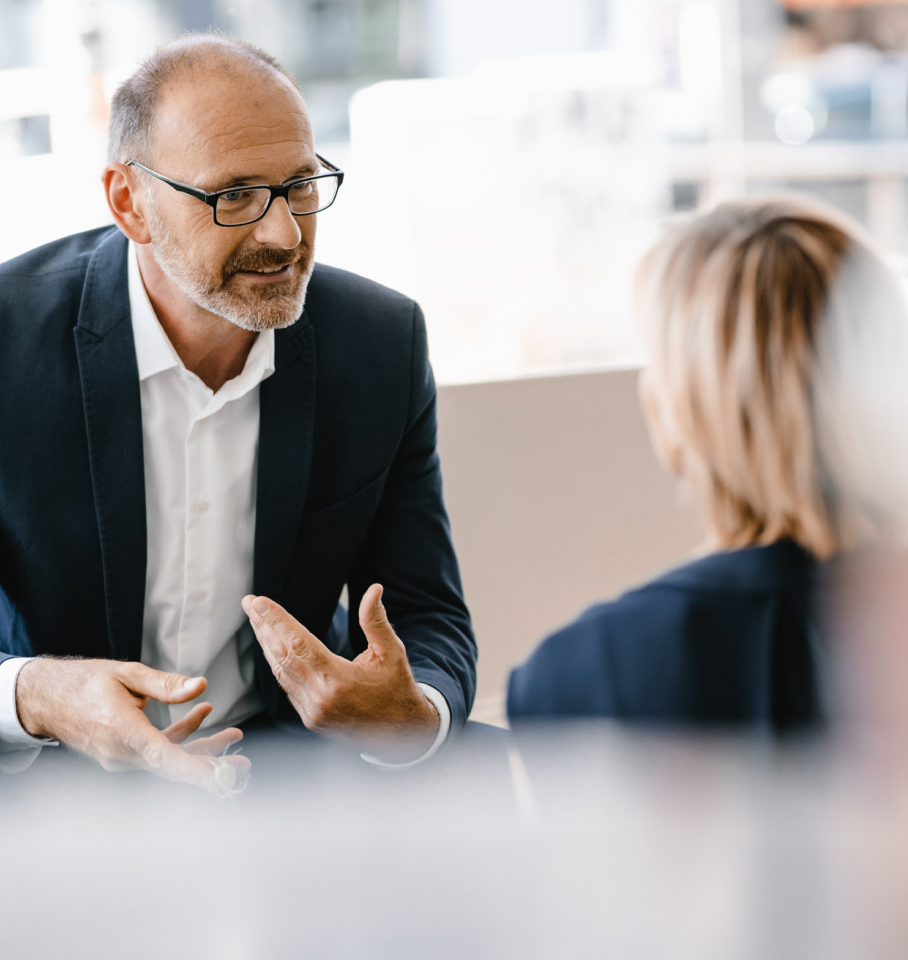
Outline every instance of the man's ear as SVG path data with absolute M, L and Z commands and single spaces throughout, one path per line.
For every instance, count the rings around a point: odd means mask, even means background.
M 144 211 L 144 198 L 134 170 L 122 163 L 110 162 L 103 169 L 101 178 L 109 208 L 116 224 L 127 237 L 137 243 L 144 244 L 150 242 L 151 237 Z

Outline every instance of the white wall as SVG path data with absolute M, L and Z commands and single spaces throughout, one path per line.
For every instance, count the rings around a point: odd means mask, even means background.
M 651 449 L 637 398 L 637 370 L 621 369 L 588 374 L 442 387 L 439 393 L 439 441 L 448 510 L 480 651 L 477 702 L 473 718 L 494 722 L 502 717 L 502 700 L 508 669 L 524 657 L 543 636 L 597 600 L 608 598 L 687 558 L 702 539 L 702 526 L 691 503 L 686 503 L 676 483 L 663 473 Z

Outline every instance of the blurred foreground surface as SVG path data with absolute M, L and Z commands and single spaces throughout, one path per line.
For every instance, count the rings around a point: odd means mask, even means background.
M 895 777 L 875 775 L 872 762 L 819 743 L 780 748 L 752 740 L 662 739 L 596 725 L 563 727 L 519 736 L 520 760 L 505 735 L 463 743 L 436 764 L 398 774 L 382 773 L 333 750 L 265 741 L 246 745 L 255 765 L 250 787 L 230 802 L 138 774 L 103 774 L 70 754 L 49 751 L 26 773 L 4 777 L 0 789 L 4 834 L 0 893 L 3 915 L 0 949 L 4 958 L 208 957 L 229 960 L 294 957 L 459 958 L 496 957 L 865 958 L 905 956 L 908 945 L 902 910 L 907 870 L 904 790 Z

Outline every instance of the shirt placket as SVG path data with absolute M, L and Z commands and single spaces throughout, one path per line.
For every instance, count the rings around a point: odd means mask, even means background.
M 216 478 L 210 476 L 211 466 L 216 462 L 213 395 L 200 381 L 189 375 L 187 395 L 191 406 L 185 452 L 185 517 L 184 542 L 185 546 L 183 600 L 178 638 L 176 667 L 179 672 L 190 676 L 202 674 L 215 653 L 211 649 L 211 606 L 214 589 L 214 552 L 211 548 L 211 523 L 216 522 L 212 514 L 212 484 Z

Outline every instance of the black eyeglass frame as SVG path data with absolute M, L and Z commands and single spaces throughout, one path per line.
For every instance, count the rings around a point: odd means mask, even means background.
M 190 195 L 212 207 L 213 220 L 216 225 L 227 227 L 242 226 L 257 222 L 265 216 L 276 197 L 284 197 L 289 209 L 289 191 L 303 183 L 332 177 L 337 179 L 337 189 L 330 203 L 316 211 L 297 213 L 290 210 L 291 214 L 296 217 L 307 216 L 322 212 L 333 204 L 344 180 L 344 172 L 320 155 L 316 154 L 317 159 L 331 172 L 307 177 L 295 178 L 282 185 L 277 186 L 266 184 L 237 185 L 209 193 L 181 182 L 168 178 L 133 159 L 126 162 L 126 166 L 133 166 L 162 181 L 178 191 Z M 254 219 L 240 223 L 222 223 L 217 218 L 216 206 L 220 196 L 236 191 L 240 189 L 266 189 L 270 191 L 269 200 L 261 214 Z

